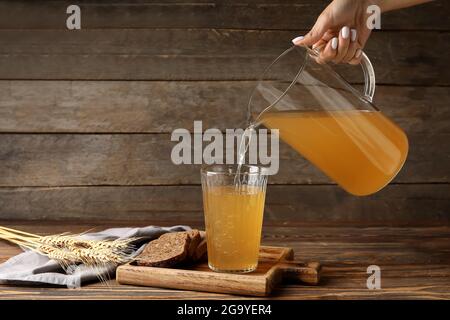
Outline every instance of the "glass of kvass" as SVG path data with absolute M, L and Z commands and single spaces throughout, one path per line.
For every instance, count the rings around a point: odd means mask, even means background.
M 316 59 L 319 52 L 304 46 L 293 46 L 285 51 L 266 68 L 251 95 L 248 108 L 248 120 L 251 128 L 263 125 L 270 129 L 279 129 L 280 138 L 313 164 L 350 194 L 361 196 L 373 194 L 383 188 L 395 177 L 402 167 L 408 154 L 408 139 L 403 130 L 383 114 L 372 102 L 375 91 L 375 72 L 367 56 L 363 52 L 361 65 L 364 75 L 365 87 L 363 92 L 359 92 L 328 64 L 319 64 Z
M 257 267 L 258 263 L 267 181 L 268 176 L 265 167 L 249 165 L 211 165 L 202 167 L 201 176 L 208 256 L 208 264 L 211 269 L 218 272 L 245 273 L 254 271 Z M 239 185 L 236 184 L 236 176 L 239 176 Z

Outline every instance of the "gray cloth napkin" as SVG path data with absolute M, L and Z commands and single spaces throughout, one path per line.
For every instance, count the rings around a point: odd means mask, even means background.
M 59 263 L 33 251 L 27 250 L 24 252 L 11 258 L 4 263 L 0 265 L 0 284 L 29 285 L 46 286 L 44 285 L 66 286 L 69 288 L 77 288 L 85 283 L 95 281 L 99 279 L 99 275 L 105 279 L 114 276 L 115 267 L 111 267 L 100 269 L 94 269 L 81 264 L 73 267 L 69 270 L 62 269 Z M 134 256 L 140 253 L 147 242 L 158 237 L 164 233 L 190 230 L 190 227 L 178 225 L 179 226 L 167 227 L 150 226 L 141 228 L 112 228 L 96 233 L 86 233 L 80 238 L 93 240 L 118 239 L 123 239 L 133 237 L 139 237 L 139 242 L 135 244 L 138 249 L 134 252 Z

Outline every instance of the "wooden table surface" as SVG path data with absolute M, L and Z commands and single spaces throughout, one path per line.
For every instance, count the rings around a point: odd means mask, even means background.
M 323 281 L 319 287 L 310 287 L 298 285 L 286 285 L 276 290 L 270 298 L 275 299 L 450 299 L 450 226 L 412 227 L 373 227 L 302 224 L 294 223 L 287 225 L 273 223 L 264 227 L 262 243 L 268 245 L 293 247 L 296 259 L 307 261 L 317 260 L 323 263 Z M 203 299 L 250 298 L 230 295 L 119 285 L 113 279 L 106 284 L 91 284 L 80 289 L 17 287 L 6 285 L 0 285 L 0 299 L 192 299 Z M 99 230 L 109 227 L 123 226 L 166 225 L 177 224 L 169 221 L 124 222 L 99 223 L 95 222 L 42 222 L 0 221 L 1 225 L 41 234 L 49 234 L 67 231 L 78 232 L 93 228 Z M 369 265 L 378 265 L 381 269 L 381 290 L 368 290 L 366 286 L 367 275 L 366 270 Z M 16 246 L 0 241 L 0 263 L 21 251 Z M 201 227 L 197 222 L 185 223 L 195 227 Z

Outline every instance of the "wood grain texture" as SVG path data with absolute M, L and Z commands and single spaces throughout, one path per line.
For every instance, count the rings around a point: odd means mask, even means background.
M 261 246 L 257 268 L 253 272 L 245 274 L 221 273 L 212 271 L 206 262 L 200 264 L 180 266 L 168 268 L 136 266 L 132 263 L 117 267 L 116 280 L 119 284 L 188 290 L 205 292 L 222 293 L 253 296 L 268 296 L 284 279 L 286 283 L 301 283 L 305 285 L 318 285 L 320 278 L 320 263 L 316 262 L 303 263 L 292 261 L 293 252 L 292 248 Z
M 445 184 L 429 184 L 409 185 L 391 185 L 374 195 L 367 197 L 355 197 L 346 193 L 338 187 L 333 185 L 277 186 L 272 185 L 268 187 L 264 218 L 266 222 L 290 225 L 297 223 L 313 222 L 325 224 L 346 223 L 363 223 L 368 226 L 403 225 L 450 225 L 449 213 L 450 207 L 449 186 Z M 126 220 L 141 221 L 160 219 L 176 224 L 203 221 L 203 210 L 200 186 L 155 186 L 127 187 L 67 187 L 45 188 L 0 188 L 0 219 L 60 220 L 69 219 L 80 220 L 84 219 L 103 220 Z
M 446 227 L 391 228 L 387 227 L 368 228 L 364 227 L 327 227 L 316 225 L 284 226 L 266 224 L 263 233 L 263 245 L 281 245 L 293 247 L 296 259 L 301 260 L 315 259 L 323 262 L 322 282 L 320 286 L 310 287 L 292 284 L 277 288 L 269 299 L 450 299 L 450 258 L 449 251 L 450 229 Z M 230 298 L 239 299 L 248 297 L 156 288 L 116 285 L 112 280 L 109 286 L 94 284 L 78 289 L 18 287 L 0 285 L 1 298 L 10 299 L 223 299 Z M 7 222 L 6 226 L 40 234 L 53 234 L 67 231 L 78 232 L 84 231 L 96 226 L 95 231 L 115 226 L 171 225 L 167 221 L 150 219 L 145 222 L 103 222 L 98 224 L 94 222 L 65 223 L 49 222 L 45 224 L 37 224 L 33 222 Z M 366 269 L 371 264 L 380 265 L 382 273 L 382 290 L 367 290 L 366 285 L 367 276 Z M 0 241 L 0 263 L 20 252 L 20 248 Z M 3 220 L 0 225 L 6 225 Z
M 195 81 L 191 82 L 175 81 L 19 81 L 0 81 L 0 132 L 59 133 L 120 133 L 170 133 L 177 128 L 185 128 L 192 131 L 194 120 L 202 120 L 204 129 L 215 128 L 222 130 L 244 126 L 246 117 L 246 107 L 250 93 L 255 85 L 255 81 Z M 376 90 L 375 103 L 382 111 L 409 133 L 418 133 L 433 132 L 450 133 L 450 109 L 448 105 L 450 98 L 449 90 L 444 87 L 406 87 L 378 86 Z M 360 91 L 362 86 L 356 86 Z
M 290 39 L 308 30 L 328 0 L 258 0 L 212 3 L 206 0 L 193 1 L 158 1 L 132 0 L 125 3 L 114 1 L 79 1 L 82 11 L 82 31 L 68 31 L 65 27 L 67 1 L 0 1 L 0 80 L 0 134 L 0 152 L 0 218 L 51 219 L 116 219 L 158 217 L 185 221 L 202 219 L 198 166 L 173 166 L 169 159 L 171 146 L 168 133 L 178 126 L 191 129 L 193 120 L 203 119 L 205 127 L 229 128 L 241 125 L 246 101 L 254 80 L 268 63 L 290 44 Z M 372 225 L 432 225 L 449 223 L 450 198 L 449 169 L 449 98 L 450 72 L 447 65 L 450 39 L 449 1 L 435 1 L 429 4 L 383 15 L 381 31 L 373 34 L 366 50 L 376 69 L 378 85 L 376 105 L 403 127 L 410 136 L 411 152 L 407 163 L 393 185 L 370 198 L 355 198 L 344 193 L 317 170 L 284 145 L 281 149 L 282 161 L 280 174 L 272 178 L 269 192 L 266 220 L 294 224 L 299 221 L 362 222 Z M 407 297 L 432 296 L 444 289 L 437 284 L 430 292 L 427 288 L 402 294 Z M 359 68 L 339 68 L 350 81 L 360 84 L 362 77 Z M 364 293 L 363 289 L 352 292 L 336 291 L 335 297 L 352 298 Z M 406 282 L 395 279 L 396 291 L 390 291 L 387 296 L 396 298 Z M 311 292 L 311 296 L 319 296 L 324 293 Z M 411 267 L 411 273 L 423 271 Z M 420 253 L 421 262 L 427 256 Z M 110 295 L 120 297 L 120 291 Z M 344 273 L 355 271 L 344 268 Z
M 287 0 L 255 0 L 218 2 L 204 1 L 167 1 L 161 2 L 132 0 L 121 3 L 114 1 L 77 1 L 82 13 L 82 29 L 105 28 L 200 28 L 285 29 L 300 30 L 310 28 L 314 23 L 316 18 L 330 1 L 324 0 L 305 0 L 299 1 Z M 40 1 L 36 3 L 22 0 L 0 1 L 0 28 L 15 29 L 65 29 L 66 9 L 73 2 L 67 1 Z M 446 14 L 450 8 L 447 1 L 436 1 L 429 4 L 383 15 L 382 26 L 384 30 L 408 30 L 412 29 L 433 30 L 450 30 L 450 24 Z
M 97 185 L 155 185 L 200 184 L 200 165 L 174 165 L 171 160 L 172 149 L 178 142 L 171 142 L 169 134 L 83 134 L 79 135 L 67 134 L 0 134 L 0 166 L 2 170 L 0 177 L 0 186 L 74 186 Z M 450 133 L 429 132 L 409 134 L 410 151 L 406 164 L 394 182 L 401 183 L 448 183 L 450 178 L 450 167 L 447 165 L 450 153 L 449 146 Z M 270 182 L 276 184 L 330 184 L 330 180 L 291 148 L 283 143 L 280 147 L 280 171 L 270 178 Z
M 76 32 L 53 30 L 0 30 L 0 79 L 110 80 L 255 80 L 271 61 L 292 44 L 291 39 L 298 34 L 290 31 L 238 30 L 158 29 L 124 29 L 120 30 L 81 30 Z M 378 84 L 450 85 L 450 72 L 446 64 L 445 54 L 449 52 L 450 40 L 450 33 L 446 32 L 375 32 L 365 50 L 373 62 Z M 353 82 L 361 82 L 362 76 L 361 68 L 345 66 L 339 69 L 347 79 Z M 429 50 L 429 43 L 433 43 L 433 50 Z

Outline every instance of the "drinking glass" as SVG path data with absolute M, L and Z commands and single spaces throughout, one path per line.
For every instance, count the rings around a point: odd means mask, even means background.
M 246 165 L 242 165 L 238 174 L 238 166 L 222 165 L 210 165 L 202 168 L 201 173 L 208 256 L 208 265 L 212 270 L 220 272 L 227 272 L 242 273 L 254 271 L 258 264 L 258 260 L 265 199 L 267 180 L 267 171 L 265 167 Z

